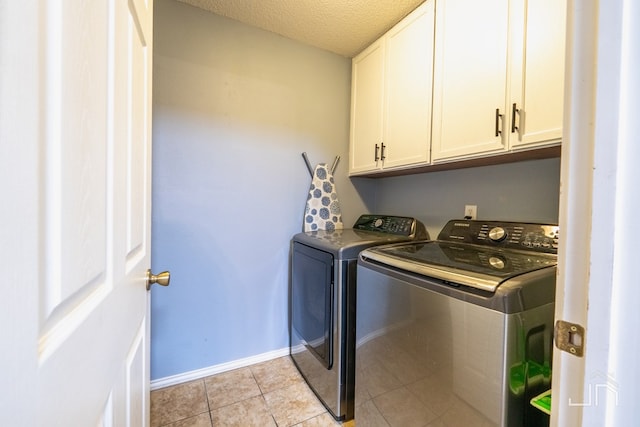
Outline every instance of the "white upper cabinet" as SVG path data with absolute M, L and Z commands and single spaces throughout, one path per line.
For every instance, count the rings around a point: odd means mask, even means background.
M 501 134 L 506 103 L 507 55 L 509 29 L 508 0 L 438 0 L 437 5 L 435 55 L 432 155 L 433 160 L 452 158 L 481 153 L 499 152 L 506 148 Z
M 383 142 L 385 143 L 385 152 L 384 167 L 388 168 L 428 162 L 430 151 L 433 62 L 434 28 L 434 1 L 430 1 L 420 9 L 392 29 L 386 36 L 386 75 Z
M 516 21 L 525 23 L 513 35 L 513 43 L 511 67 L 511 116 L 509 120 L 509 146 L 514 149 L 527 148 L 558 143 L 562 136 L 566 20 L 566 0 L 536 0 L 527 2 L 518 1 L 513 9 Z
M 399 168 L 428 163 L 430 150 L 434 26 L 434 1 L 430 0 L 423 4 L 394 27 L 381 38 L 353 59 L 352 72 L 352 90 L 350 156 L 350 174 L 374 171 L 380 169 Z
M 562 121 L 566 1 L 562 0 L 439 0 L 437 4 L 432 155 L 433 161 L 474 157 L 500 153 L 521 148 L 531 148 L 560 142 Z
M 383 130 L 383 117 L 384 69 L 384 45 L 382 40 L 378 40 L 352 60 L 352 83 L 350 145 L 350 173 L 375 170 L 379 167 Z

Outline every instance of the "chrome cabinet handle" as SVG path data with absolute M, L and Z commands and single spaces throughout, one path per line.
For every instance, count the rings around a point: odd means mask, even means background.
M 384 143 L 381 143 L 381 154 L 380 159 L 383 160 L 386 158 L 385 153 L 385 147 Z
M 516 103 L 513 103 L 512 105 L 512 109 L 511 128 L 511 133 L 514 133 L 520 129 L 515 125 L 516 114 L 520 114 L 520 111 L 517 107 Z
M 162 272 L 157 275 L 152 274 L 150 269 L 148 269 L 146 275 L 146 290 L 150 290 L 152 284 L 158 284 L 162 286 L 168 286 L 170 282 L 170 272 L 166 271 Z
M 497 110 L 496 108 L 495 121 L 495 136 L 498 137 L 502 132 L 500 128 L 500 119 L 502 118 L 502 114 L 500 114 L 500 112 L 499 107 Z
M 378 152 L 379 152 L 379 148 L 378 144 L 375 144 L 375 148 L 374 161 L 376 161 L 376 163 L 379 159 Z

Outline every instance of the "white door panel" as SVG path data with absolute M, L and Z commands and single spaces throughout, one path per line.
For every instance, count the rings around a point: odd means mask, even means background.
M 562 149 L 560 212 L 559 218 L 561 237 L 558 255 L 559 268 L 556 295 L 556 318 L 585 326 L 584 357 L 579 357 L 554 347 L 551 426 L 582 426 L 607 427 L 630 426 L 638 424 L 637 403 L 640 397 L 637 337 L 640 320 L 637 263 L 637 212 L 640 202 L 637 186 L 640 176 L 638 167 L 640 123 L 637 119 L 640 95 L 637 71 L 640 67 L 640 8 L 637 2 L 615 0 L 608 3 L 568 1 L 567 70 Z
M 0 210 L 1 225 L 17 231 L 2 234 L 2 293 L 9 308 L 0 319 L 1 323 L 11 321 L 11 330 L 2 329 L 2 340 L 15 350 L 15 354 L 2 360 L 3 369 L 19 373 L 5 376 L 10 382 L 0 394 L 0 425 L 90 426 L 94 425 L 139 426 L 149 425 L 149 308 L 144 276 L 150 264 L 151 109 L 152 1 L 95 0 L 22 2 L 0 2 L 2 37 L 0 87 L 4 95 L 25 96 L 18 102 L 1 102 L 0 117 L 11 115 L 11 121 L 0 119 L 2 150 L 0 161 L 3 183 L 20 182 L 24 189 L 12 187 L 3 200 L 14 209 Z M 39 17 L 31 28 L 35 35 L 26 32 L 18 23 Z M 23 377 L 29 385 L 18 384 Z

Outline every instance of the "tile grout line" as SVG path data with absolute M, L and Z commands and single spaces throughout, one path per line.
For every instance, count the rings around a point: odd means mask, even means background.
M 211 427 L 212 426 L 213 427 L 213 421 L 211 411 L 212 413 L 211 407 L 209 401 L 208 395 L 208 391 L 205 379 L 203 378 L 202 380 L 204 388 L 205 393 L 205 397 L 207 405 L 207 411 L 209 418 Z
M 269 412 L 269 414 L 273 422 L 276 427 L 279 427 L 274 415 L 265 398 L 263 389 L 260 384 L 254 373 L 253 368 L 252 370 L 250 365 L 248 369 L 260 392 L 260 396 L 265 406 Z

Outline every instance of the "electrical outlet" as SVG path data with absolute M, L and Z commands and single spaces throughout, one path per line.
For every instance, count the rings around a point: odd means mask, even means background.
M 464 214 L 465 219 L 471 219 L 475 220 L 477 217 L 477 205 L 465 205 Z

